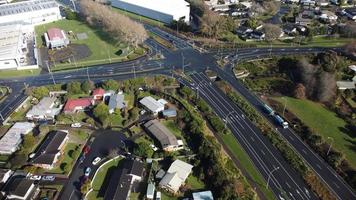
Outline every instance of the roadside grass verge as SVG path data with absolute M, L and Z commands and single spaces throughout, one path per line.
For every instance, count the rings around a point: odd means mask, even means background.
M 351 133 L 348 133 L 345 127 L 347 124 L 344 120 L 340 118 L 334 113 L 326 108 L 321 104 L 316 103 L 309 100 L 302 100 L 289 97 L 284 97 L 285 100 L 281 98 L 273 98 L 283 104 L 286 100 L 287 109 L 297 116 L 298 118 L 314 132 L 318 134 L 327 142 L 329 136 L 334 139 L 333 146 L 335 149 L 343 153 L 345 157 L 350 163 L 352 167 L 356 168 L 356 158 L 355 154 L 354 145 L 356 142 L 356 138 L 351 136 Z
M 33 69 L 29 70 L 1 70 L 0 74 L 0 78 L 4 78 L 21 77 L 32 76 L 39 75 L 41 71 L 41 69 Z
M 267 189 L 266 188 L 266 182 L 262 176 L 257 170 L 253 164 L 252 163 L 248 156 L 237 141 L 235 137 L 231 134 L 221 134 L 220 136 L 229 149 L 234 155 L 233 156 L 239 161 L 241 165 L 247 172 L 251 177 L 256 184 L 259 185 L 259 189 L 262 191 L 266 198 L 271 200 L 276 198 L 275 197 L 271 190 Z
M 163 46 L 169 49 L 174 50 L 174 45 L 170 42 L 155 34 L 151 32 L 149 32 L 149 36 L 155 40 L 157 42 Z

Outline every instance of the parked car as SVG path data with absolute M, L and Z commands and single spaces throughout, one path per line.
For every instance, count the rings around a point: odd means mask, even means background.
M 158 149 L 154 144 L 150 144 L 150 147 L 154 150 L 152 151 L 157 151 Z
M 80 128 L 82 126 L 81 123 L 74 123 L 70 125 L 72 126 L 70 127 L 75 128 Z
M 89 153 L 90 151 L 90 146 L 88 146 L 86 145 L 83 149 L 83 154 L 85 155 Z
M 97 165 L 101 160 L 101 158 L 100 157 L 96 157 L 92 162 L 93 165 Z
M 91 169 L 92 168 L 88 167 L 85 169 L 85 171 L 84 175 L 88 177 L 90 175 Z
M 156 200 L 161 200 L 161 192 L 157 191 L 156 196 Z
M 39 175 L 32 175 L 28 177 L 30 178 L 28 179 L 33 180 L 41 180 L 41 176 Z
M 82 154 L 79 159 L 79 163 L 83 163 L 83 162 L 86 157 L 84 154 Z
M 51 175 L 46 175 L 48 176 L 43 176 L 42 179 L 42 181 L 54 181 L 55 180 L 55 176 Z

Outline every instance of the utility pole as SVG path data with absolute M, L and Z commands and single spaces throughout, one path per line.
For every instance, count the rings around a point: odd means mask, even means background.
M 267 182 L 266 187 L 267 190 L 269 186 L 269 181 L 273 172 L 279 169 L 279 167 L 274 168 L 270 173 L 269 173 Z
M 185 65 L 184 62 L 185 58 L 184 57 L 183 52 L 181 53 L 182 59 L 182 70 L 184 75 L 184 69 Z
M 270 43 L 270 57 L 272 57 L 272 54 L 271 56 L 272 52 L 272 43 Z
M 285 97 L 282 97 L 284 101 L 284 106 L 282 115 L 284 119 L 284 116 L 286 108 L 287 100 L 286 101 Z
M 334 140 L 332 137 L 327 137 L 327 139 L 331 139 L 331 141 L 326 155 L 328 156 L 330 152 L 332 145 L 332 144 Z
M 1 113 L 0 111 L 0 117 L 3 123 L 5 121 L 2 114 Z
M 136 75 L 135 66 L 133 63 L 133 67 L 134 77 L 136 80 Z
M 174 69 L 172 69 L 172 73 L 171 77 L 173 78 L 175 66 L 171 67 Z
M 45 61 L 49 74 L 50 73 L 53 83 L 54 84 L 56 84 L 54 77 L 50 69 L 48 62 L 48 60 Z

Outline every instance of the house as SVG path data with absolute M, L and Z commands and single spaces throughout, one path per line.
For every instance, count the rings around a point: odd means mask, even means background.
M 35 184 L 34 180 L 26 179 L 22 177 L 15 177 L 10 179 L 1 192 L 3 196 L 5 196 L 7 200 L 31 200 L 35 199 L 39 192 L 38 186 Z
M 192 171 L 193 166 L 187 163 L 177 159 L 171 165 L 167 171 L 167 172 L 160 182 L 159 185 L 161 188 L 173 193 L 177 193 L 179 189 L 184 183 Z
M 236 34 L 244 38 L 245 37 L 246 37 L 251 33 L 253 32 L 253 29 L 249 28 L 245 26 L 239 26 L 237 30 L 236 28 Z
M 293 24 L 285 24 L 282 29 L 285 34 L 289 35 L 293 35 L 297 33 L 297 27 Z
M 45 139 L 37 150 L 34 157 L 31 161 L 31 163 L 35 166 L 47 169 L 51 169 L 54 167 L 58 160 L 64 149 L 64 147 L 68 139 L 68 133 L 63 131 L 53 131 L 48 134 Z
M 6 183 L 9 178 L 10 178 L 13 173 L 13 171 L 9 169 L 0 169 L 0 184 Z
M 129 159 L 125 159 L 123 165 L 123 167 L 115 169 L 113 173 L 110 178 L 109 184 L 104 196 L 104 200 L 125 200 L 129 199 L 130 194 L 133 187 L 142 180 L 144 171 L 144 165 L 142 162 L 134 160 Z
M 94 102 L 92 98 L 81 98 L 77 99 L 68 99 L 63 109 L 63 112 L 66 114 L 72 114 L 77 112 L 86 110 L 88 108 L 94 104 Z
M 55 49 L 59 49 L 60 48 L 65 47 L 69 44 L 69 40 L 66 35 L 64 31 L 58 28 L 49 28 L 45 34 L 44 32 L 44 36 L 47 48 Z
M 302 5 L 307 6 L 314 6 L 316 4 L 315 0 L 300 0 L 300 2 L 298 2 Z
M 92 93 L 93 99 L 96 100 L 102 100 L 104 96 L 105 92 L 105 90 L 101 88 L 96 88 L 98 89 L 94 89 Z
M 180 146 L 177 139 L 173 134 L 170 130 L 169 130 L 162 124 L 157 120 L 152 120 L 150 121 L 149 121 L 144 124 L 145 130 L 146 130 L 150 133 L 160 142 L 161 146 L 164 151 L 175 151 L 183 148 L 181 144 Z
M 140 104 L 142 104 L 146 110 L 156 115 L 160 112 L 164 110 L 164 105 L 156 100 L 152 97 L 151 96 L 147 96 L 140 100 Z
M 356 7 L 350 7 L 352 8 L 348 8 L 344 9 L 344 12 L 347 17 L 352 20 L 356 20 Z
M 43 97 L 39 103 L 38 104 L 33 106 L 31 110 L 29 110 L 26 114 L 26 118 L 31 121 L 50 121 L 54 122 L 55 118 L 55 116 L 59 114 L 62 108 L 62 105 L 58 105 L 58 103 L 56 103 L 57 98 L 53 97 Z
M 126 108 L 126 105 L 124 99 L 124 94 L 113 94 L 112 96 L 111 94 L 108 105 L 109 109 L 109 113 L 113 113 L 115 109 L 116 108 L 121 109 L 119 110 Z
M 257 40 L 264 40 L 265 38 L 265 33 L 261 32 L 263 31 L 258 31 L 256 30 L 252 32 L 251 31 L 250 37 Z
M 35 126 L 35 124 L 34 123 L 26 122 L 16 122 L 6 133 L 0 140 L 0 154 L 4 154 L 9 155 L 17 151 L 22 141 L 23 136 L 31 132 Z
M 167 109 L 163 111 L 162 110 L 162 114 L 164 118 L 172 118 L 177 116 L 177 111 L 174 109 Z
M 211 191 L 203 191 L 199 192 L 196 192 L 192 194 L 193 198 L 193 200 L 214 200 L 213 196 Z
M 311 25 L 312 23 L 312 19 L 308 18 L 304 18 L 300 15 L 298 15 L 295 19 L 295 23 L 299 25 L 306 26 Z
M 330 11 L 326 10 L 323 11 L 322 10 L 320 16 L 319 14 L 319 19 L 325 22 L 330 23 L 334 22 L 335 23 L 337 21 L 338 17 L 337 15 Z
M 356 73 L 356 65 L 351 65 L 347 67 L 355 73 Z
M 316 5 L 323 7 L 328 6 L 329 5 L 329 1 L 327 0 L 317 0 L 316 3 Z
M 339 90 L 354 89 L 356 88 L 355 85 L 356 83 L 353 81 L 337 81 L 336 84 Z
M 154 198 L 155 189 L 155 185 L 154 184 L 150 182 L 147 187 L 146 195 L 146 199 L 153 200 Z

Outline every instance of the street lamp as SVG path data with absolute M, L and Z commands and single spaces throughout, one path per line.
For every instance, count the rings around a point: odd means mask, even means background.
M 273 172 L 279 169 L 279 166 L 275 168 L 271 171 L 270 172 L 268 176 L 267 184 L 266 185 L 266 189 L 268 189 L 269 185 L 269 181 L 271 177 Z
M 327 155 L 328 156 L 330 152 L 332 145 L 332 144 L 334 141 L 334 140 L 332 137 L 328 137 L 326 138 L 331 140 L 326 156 Z
M 284 119 L 284 116 L 286 108 L 287 101 L 285 97 L 282 97 L 282 98 L 284 101 L 284 106 L 282 115 Z

